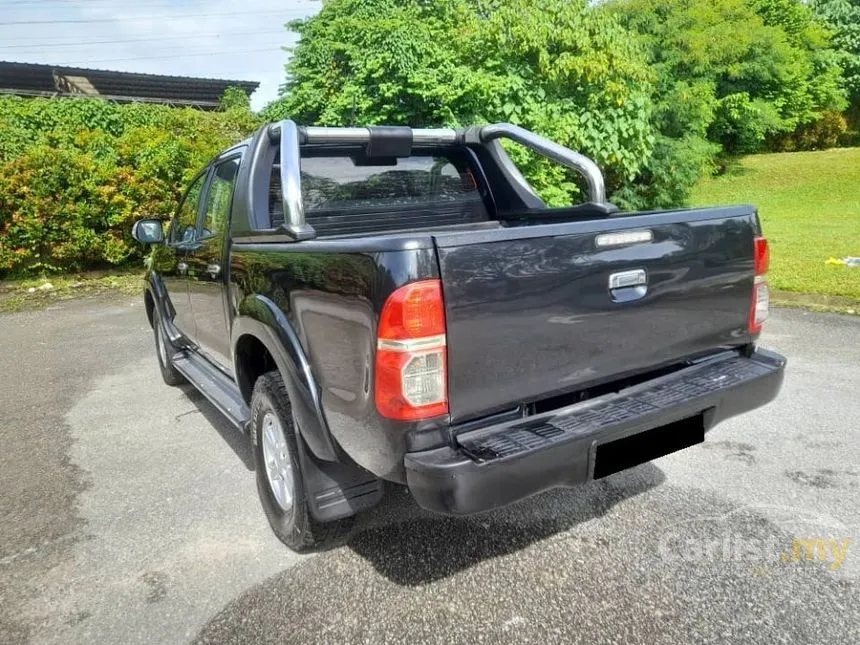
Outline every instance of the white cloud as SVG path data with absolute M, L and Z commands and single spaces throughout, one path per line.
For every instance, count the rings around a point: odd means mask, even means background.
M 139 0 L 133 4 L 114 0 L 23 0 L 12 4 L 0 5 L 0 60 L 67 65 L 123 71 L 259 81 L 260 86 L 251 99 L 256 109 L 277 97 L 278 87 L 283 81 L 287 54 L 280 48 L 294 44 L 294 37 L 282 26 L 287 22 L 319 12 L 321 2 L 313 0 L 285 0 L 278 6 L 268 0 L 249 0 L 239 3 L 228 0 Z M 41 21 L 78 21 L 59 24 L 37 24 Z M 27 22 L 14 25 L 8 22 Z

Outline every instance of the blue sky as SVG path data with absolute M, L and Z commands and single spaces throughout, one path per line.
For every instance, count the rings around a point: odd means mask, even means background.
M 322 4 L 316 0 L 245 0 L 241 2 L 226 0 L 141 0 L 126 2 L 119 0 L 0 0 L 0 60 L 77 66 L 125 71 L 260 81 L 261 85 L 252 98 L 253 107 L 258 108 L 277 97 L 278 87 L 284 80 L 284 66 L 289 56 L 280 48 L 294 44 L 293 36 L 283 28 L 285 22 L 315 14 Z

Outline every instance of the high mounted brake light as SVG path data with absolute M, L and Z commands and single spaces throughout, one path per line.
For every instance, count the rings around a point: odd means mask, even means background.
M 751 335 L 755 336 L 760 334 L 764 322 L 768 316 L 769 310 L 769 290 L 766 276 L 769 265 L 769 246 L 766 238 L 757 235 L 754 239 L 754 280 L 748 327 Z
M 382 416 L 399 420 L 419 420 L 448 413 L 446 334 L 444 307 L 440 280 L 426 280 L 405 285 L 390 295 L 383 307 L 378 330 L 375 379 L 375 399 L 378 411 Z

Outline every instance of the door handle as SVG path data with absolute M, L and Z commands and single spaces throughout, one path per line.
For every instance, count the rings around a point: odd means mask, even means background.
M 182 275 L 186 275 L 188 270 L 188 264 L 185 262 L 179 262 L 177 266 L 178 272 Z
M 220 264 L 208 263 L 206 269 L 207 274 L 213 279 L 217 278 L 220 274 L 221 270 Z
M 643 269 L 634 270 L 614 273 L 609 276 L 609 292 L 613 302 L 628 302 L 640 299 L 644 297 L 648 290 L 648 279 L 646 271 Z

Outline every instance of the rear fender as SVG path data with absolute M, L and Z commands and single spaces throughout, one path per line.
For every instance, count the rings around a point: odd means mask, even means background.
M 239 314 L 233 322 L 231 337 L 231 344 L 234 362 L 239 339 L 247 334 L 262 342 L 273 358 L 283 377 L 302 438 L 315 456 L 323 460 L 337 461 L 338 457 L 321 405 L 319 388 L 312 374 L 308 360 L 296 334 L 289 321 L 277 305 L 266 297 L 259 295 L 250 295 L 238 307 Z

